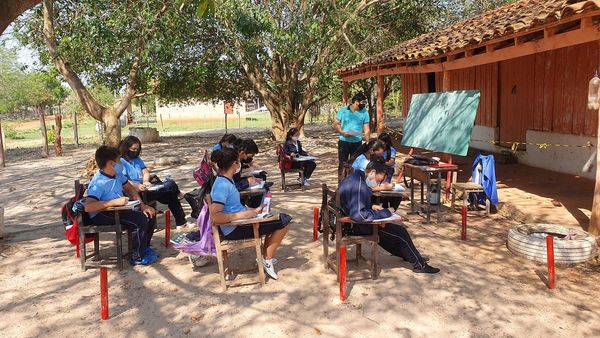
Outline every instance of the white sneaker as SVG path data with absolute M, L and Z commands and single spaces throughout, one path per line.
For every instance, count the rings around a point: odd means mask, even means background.
M 190 262 L 195 267 L 202 267 L 208 265 L 211 261 L 210 257 L 208 256 L 189 255 L 188 258 Z
M 277 280 L 278 278 L 278 276 L 276 272 L 275 271 L 272 260 L 267 260 L 263 258 L 262 263 L 263 261 L 263 266 L 265 271 L 272 279 Z
M 304 182 L 304 186 L 310 186 L 311 185 L 308 179 L 305 179 Z
M 273 266 L 278 264 L 278 260 L 277 258 L 273 258 L 272 257 L 271 262 Z M 256 259 L 257 264 L 258 264 L 258 260 Z M 264 262 L 264 257 L 263 260 Z

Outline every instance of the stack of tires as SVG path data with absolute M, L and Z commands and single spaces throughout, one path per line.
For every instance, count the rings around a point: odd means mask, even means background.
M 596 237 L 580 229 L 574 228 L 568 228 L 560 225 L 552 224 L 526 224 L 512 227 L 508 233 L 508 238 L 507 245 L 509 250 L 515 254 L 540 262 L 547 262 L 546 235 L 554 235 L 554 258 L 556 264 L 574 264 L 589 261 L 595 257 L 597 249 Z

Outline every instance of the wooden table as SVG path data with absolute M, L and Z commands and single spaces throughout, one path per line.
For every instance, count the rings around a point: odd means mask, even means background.
M 390 190 L 383 190 L 385 191 L 381 191 L 373 192 L 372 196 L 374 196 L 377 204 L 381 203 L 381 198 L 403 198 L 408 197 L 408 192 L 406 191 Z
M 266 193 L 266 191 L 263 187 L 258 189 L 246 189 L 239 192 L 240 196 L 243 201 L 245 205 L 247 205 L 250 198 L 255 196 L 262 195 Z
M 421 198 L 418 206 L 421 210 L 425 206 L 427 217 L 427 224 L 431 223 L 430 217 L 431 209 L 431 202 L 429 197 L 431 193 L 430 190 L 431 176 L 437 175 L 438 185 L 438 202 L 436 206 L 437 216 L 437 223 L 441 222 L 441 210 L 442 198 L 441 191 L 442 173 L 453 172 L 458 171 L 458 166 L 453 164 L 441 163 L 434 165 L 419 166 L 406 163 L 403 164 L 405 172 L 408 171 L 411 178 L 410 192 L 411 206 L 411 212 L 415 213 L 414 182 L 414 178 L 413 171 L 419 171 L 425 174 L 426 178 L 427 199 L 427 203 L 424 203 L 424 189 L 421 187 Z

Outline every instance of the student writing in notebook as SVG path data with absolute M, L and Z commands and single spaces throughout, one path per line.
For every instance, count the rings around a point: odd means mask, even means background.
M 284 144 L 284 152 L 292 157 L 292 158 L 300 156 L 309 156 L 309 153 L 304 150 L 301 143 L 299 139 L 300 133 L 297 128 L 291 128 L 288 132 L 286 136 L 286 140 Z M 302 169 L 304 173 L 304 182 L 301 182 L 303 185 L 308 186 L 310 185 L 309 179 L 316 168 L 316 164 L 314 160 L 308 160 L 304 161 L 298 161 L 292 162 L 292 168 L 297 169 Z
M 241 204 L 240 195 L 232 178 L 241 166 L 237 151 L 233 149 L 224 149 L 214 152 L 213 158 L 219 169 L 218 175 L 213 184 L 211 192 L 212 204 L 210 212 L 212 221 L 219 224 L 225 224 L 234 221 L 255 218 L 261 213 L 264 206 L 256 208 L 246 208 Z M 276 251 L 288 230 L 292 217 L 281 212 L 278 220 L 260 224 L 259 230 L 260 236 L 266 236 L 262 248 L 263 259 L 262 263 L 267 274 L 274 279 L 278 278 L 274 266 L 277 262 L 274 256 Z M 234 240 L 253 238 L 253 229 L 251 225 L 224 226 L 219 228 L 225 239 Z
M 365 171 L 355 170 L 352 175 L 346 177 L 341 183 L 339 188 L 341 208 L 344 214 L 356 222 L 365 222 L 361 224 L 354 224 L 352 230 L 354 235 L 370 235 L 373 227 L 368 222 L 389 217 L 393 214 L 389 210 L 377 205 L 372 204 L 372 189 L 385 179 L 387 167 L 382 161 L 372 161 L 366 166 Z M 426 259 L 421 255 L 414 245 L 408 232 L 404 226 L 396 223 L 387 223 L 379 228 L 379 246 L 395 256 L 400 257 L 413 264 L 413 272 L 418 273 L 438 273 L 439 269 L 429 266 Z

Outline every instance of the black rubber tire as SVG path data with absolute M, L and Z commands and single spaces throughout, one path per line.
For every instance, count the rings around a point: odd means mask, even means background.
M 547 256 L 546 241 L 544 233 L 551 233 L 564 235 L 576 233 L 576 239 L 570 240 L 563 240 L 555 236 L 554 241 L 554 258 L 556 264 L 574 264 L 588 261 L 594 258 L 597 250 L 596 237 L 580 229 L 567 227 L 555 224 L 526 224 L 512 227 L 508 232 L 507 248 L 515 254 L 540 262 L 547 262 Z M 536 233 L 542 233 L 537 236 Z

